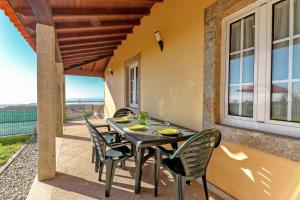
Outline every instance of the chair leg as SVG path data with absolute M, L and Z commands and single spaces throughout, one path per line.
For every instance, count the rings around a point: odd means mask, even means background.
M 105 163 L 101 161 L 100 162 L 99 170 L 98 181 L 101 181 L 101 177 L 103 172 L 103 170 Z
M 206 175 L 203 175 L 202 177 L 203 185 L 205 193 L 206 200 L 208 200 L 209 199 L 208 194 L 207 183 L 206 179 Z
M 126 161 L 122 161 L 121 163 L 121 167 L 124 171 L 126 168 Z
M 160 174 L 161 154 L 159 150 L 156 150 L 155 161 L 155 180 L 154 178 L 155 182 L 154 184 L 155 188 L 155 197 L 157 197 L 158 193 L 159 176 Z
M 176 200 L 184 200 L 185 192 L 185 183 L 182 176 L 178 174 L 175 174 L 177 175 L 173 178 L 175 178 L 175 182 L 176 196 Z
M 95 161 L 95 158 L 96 150 L 94 146 L 92 148 L 92 163 L 96 162 Z
M 98 152 L 96 152 L 96 156 L 95 167 L 95 172 L 98 172 L 99 168 L 99 164 L 101 163 L 99 163 L 100 161 L 100 160 Z
M 117 164 L 116 161 L 110 160 L 108 161 L 106 161 L 106 178 L 105 193 L 105 197 L 109 197 L 110 195 L 111 186 L 112 184 L 115 171 L 116 165 Z

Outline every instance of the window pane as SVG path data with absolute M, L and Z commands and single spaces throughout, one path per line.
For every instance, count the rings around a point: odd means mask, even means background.
M 271 105 L 271 119 L 276 120 L 287 120 L 288 102 L 288 84 L 286 83 L 275 83 L 277 84 L 272 84 L 272 100 Z
M 240 54 L 237 54 L 230 56 L 230 66 L 229 79 L 230 79 L 229 83 L 232 84 L 239 84 L 240 82 Z
M 253 83 L 254 75 L 254 50 L 252 50 L 243 53 L 243 69 L 242 74 L 243 72 L 242 78 L 242 82 L 245 83 Z
M 253 98 L 254 86 L 252 85 L 242 86 L 242 116 L 247 117 L 253 117 Z
M 282 1 L 273 5 L 273 39 L 274 41 L 280 39 L 285 38 L 289 36 L 289 1 L 287 0 L 283 1 Z
M 230 52 L 240 51 L 238 50 L 240 50 L 241 42 L 241 20 L 238 21 L 230 25 L 231 29 L 230 27 Z
M 284 80 L 288 79 L 288 72 L 289 48 L 289 42 L 288 41 L 279 43 L 273 45 L 272 56 L 272 80 Z
M 254 47 L 255 39 L 255 16 L 254 14 L 250 16 L 245 18 L 244 21 L 244 31 L 243 45 L 243 49 L 245 49 L 249 48 Z
M 293 0 L 295 1 L 294 8 L 294 35 L 300 34 L 300 0 Z
M 237 115 L 238 117 L 239 113 L 239 108 L 240 102 L 239 104 L 240 87 L 238 86 L 231 86 L 233 87 L 229 87 L 229 107 L 228 111 L 229 113 L 227 114 L 232 115 Z
M 293 79 L 300 79 L 300 38 L 294 40 L 293 55 Z
M 293 90 L 292 97 L 293 95 L 292 104 L 292 121 L 296 122 L 300 122 L 300 82 L 295 82 L 297 83 L 293 83 Z

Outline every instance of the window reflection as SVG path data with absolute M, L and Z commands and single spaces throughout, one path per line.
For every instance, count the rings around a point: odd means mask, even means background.
M 230 43 L 229 72 L 229 99 L 228 97 L 229 105 L 228 114 L 233 115 L 247 117 L 253 117 L 253 104 L 254 86 L 253 88 L 254 80 L 254 63 L 255 55 L 254 57 L 255 31 L 255 15 L 253 14 L 231 24 L 230 32 Z
M 298 82 L 293 84 L 293 89 L 292 106 L 292 121 L 296 122 L 300 122 L 300 82 Z
M 294 40 L 293 55 L 293 78 L 296 79 L 300 79 L 300 38 L 298 38 Z
M 240 103 L 239 99 L 240 95 L 240 91 L 239 86 L 231 86 L 229 89 L 229 107 L 228 111 L 230 115 L 234 115 L 238 116 L 239 114 L 239 107 Z
M 271 118 L 274 120 L 287 120 L 288 102 L 288 84 L 286 83 L 276 83 L 272 85 L 272 99 Z
M 285 42 L 283 42 L 277 43 L 273 45 L 272 62 L 272 80 L 284 80 L 288 79 L 289 58 L 289 42 L 287 41 Z

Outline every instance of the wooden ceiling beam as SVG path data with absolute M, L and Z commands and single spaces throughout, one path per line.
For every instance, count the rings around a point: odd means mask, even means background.
M 96 58 L 95 59 L 87 60 L 81 63 L 73 65 L 71 65 L 67 67 L 66 66 L 64 70 L 67 71 L 69 70 L 78 68 L 84 65 L 92 63 L 97 61 L 100 60 L 107 58 L 109 58 L 113 56 L 113 54 L 106 54 L 108 55 L 103 55 Z
M 124 1 L 133 2 L 163 2 L 163 0 L 126 0 Z
M 75 53 L 71 53 L 65 54 L 67 53 L 62 54 L 62 56 L 63 58 L 72 57 L 83 55 L 89 55 L 98 54 L 96 53 L 100 54 L 113 52 L 113 50 L 109 49 L 111 50 L 98 50 L 88 51 L 84 51 Z
M 114 47 L 120 45 L 121 45 L 121 41 L 115 41 L 113 42 L 102 42 L 90 44 L 78 45 L 74 46 L 74 45 L 61 47 L 61 51 L 76 50 L 88 48 L 93 48 L 97 47 L 99 48 Z
M 104 77 L 104 73 L 100 71 L 83 71 L 76 69 L 78 70 L 74 69 L 76 70 L 69 70 L 64 72 L 65 75 L 69 75 L 84 76 L 96 77 L 100 77 L 102 78 Z
M 59 22 L 55 23 L 56 32 L 59 33 L 64 32 L 83 31 L 93 30 L 102 29 L 106 27 L 117 27 L 121 28 L 122 27 L 131 28 L 137 25 L 140 25 L 140 21 L 139 19 L 135 19 L 133 20 L 98 20 L 91 22 L 92 21 L 80 22 L 70 22 L 66 23 L 64 22 Z M 28 24 L 25 26 L 31 29 L 34 30 L 36 29 L 36 24 L 34 23 L 30 23 L 32 24 Z
M 103 8 L 52 8 L 51 11 L 53 18 L 54 22 L 57 18 L 63 18 L 82 17 L 86 17 L 90 18 L 106 16 L 119 15 L 138 15 L 142 16 L 151 14 L 150 13 L 150 8 L 144 7 L 125 7 L 107 8 L 101 7 Z M 16 8 L 16 13 L 25 17 L 29 18 L 34 17 L 34 15 L 31 9 L 31 8 L 26 7 Z M 45 0 L 37 0 L 41 2 L 40 5 L 43 4 Z
M 96 46 L 98 47 L 94 47 L 88 48 L 78 49 L 68 50 L 62 51 L 62 55 L 76 54 L 81 53 L 87 52 L 100 51 L 112 51 L 116 49 L 117 47 L 118 46 L 108 47 L 102 47 Z
M 127 27 L 132 28 L 133 26 L 140 25 L 140 20 L 136 19 L 138 20 L 104 20 L 89 22 L 91 21 L 85 22 L 72 22 L 66 23 L 62 22 L 58 23 L 55 23 L 57 33 L 58 32 L 63 32 L 82 31 L 87 30 L 85 31 L 91 30 L 95 30 L 107 27 Z
M 34 24 L 34 27 L 36 27 L 36 23 L 50 26 L 54 27 L 54 22 L 52 16 L 52 11 L 50 6 L 48 0 L 42 0 L 44 1 L 38 0 L 29 0 L 29 3 L 31 7 L 35 17 L 36 21 L 37 22 L 32 24 Z M 57 40 L 55 40 L 56 44 L 55 55 L 56 62 L 62 62 L 60 51 Z M 57 39 L 57 36 L 56 37 Z
M 113 15 L 141 15 L 141 16 L 150 14 L 150 9 L 148 8 L 142 7 L 132 8 L 128 7 L 120 8 L 105 8 L 101 7 L 103 8 L 52 8 L 53 18 L 62 18 L 83 17 L 95 17 Z
M 76 58 L 72 57 L 74 58 L 67 58 L 63 59 L 64 64 L 65 63 L 70 62 L 70 63 L 79 61 L 83 62 L 83 61 L 92 59 L 97 57 L 101 55 L 91 55 L 89 56 L 81 56 Z
M 119 28 L 117 29 L 112 29 L 91 31 L 73 32 L 67 32 L 59 33 L 57 34 L 60 41 L 73 40 L 83 39 L 90 38 L 101 37 L 105 36 L 118 35 L 123 35 L 128 34 L 133 32 L 133 29 L 131 28 Z
M 83 57 L 92 56 L 98 56 L 107 54 L 112 53 L 113 53 L 113 51 L 103 52 L 96 51 L 98 52 L 91 52 L 79 54 L 67 55 L 63 56 L 63 60 L 73 58 L 75 59 Z
M 119 41 L 124 40 L 126 39 L 126 35 L 122 36 L 114 36 L 99 38 L 89 39 L 85 39 L 73 41 L 59 41 L 59 44 L 61 47 L 71 45 L 90 44 L 88 43 L 94 44 L 92 43 L 102 42 Z
M 29 3 L 31 7 L 34 14 L 36 19 L 37 23 L 46 25 L 53 26 L 54 24 L 52 16 L 52 11 L 48 1 L 47 0 L 43 1 L 39 0 L 29 0 Z M 24 11 L 20 13 L 23 13 L 25 16 Z

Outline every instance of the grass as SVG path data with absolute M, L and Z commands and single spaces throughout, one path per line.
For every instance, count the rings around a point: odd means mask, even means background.
M 21 135 L 20 135 L 0 137 L 0 166 L 4 165 L 14 153 L 18 151 L 26 142 L 32 136 L 29 134 L 23 134 Z

